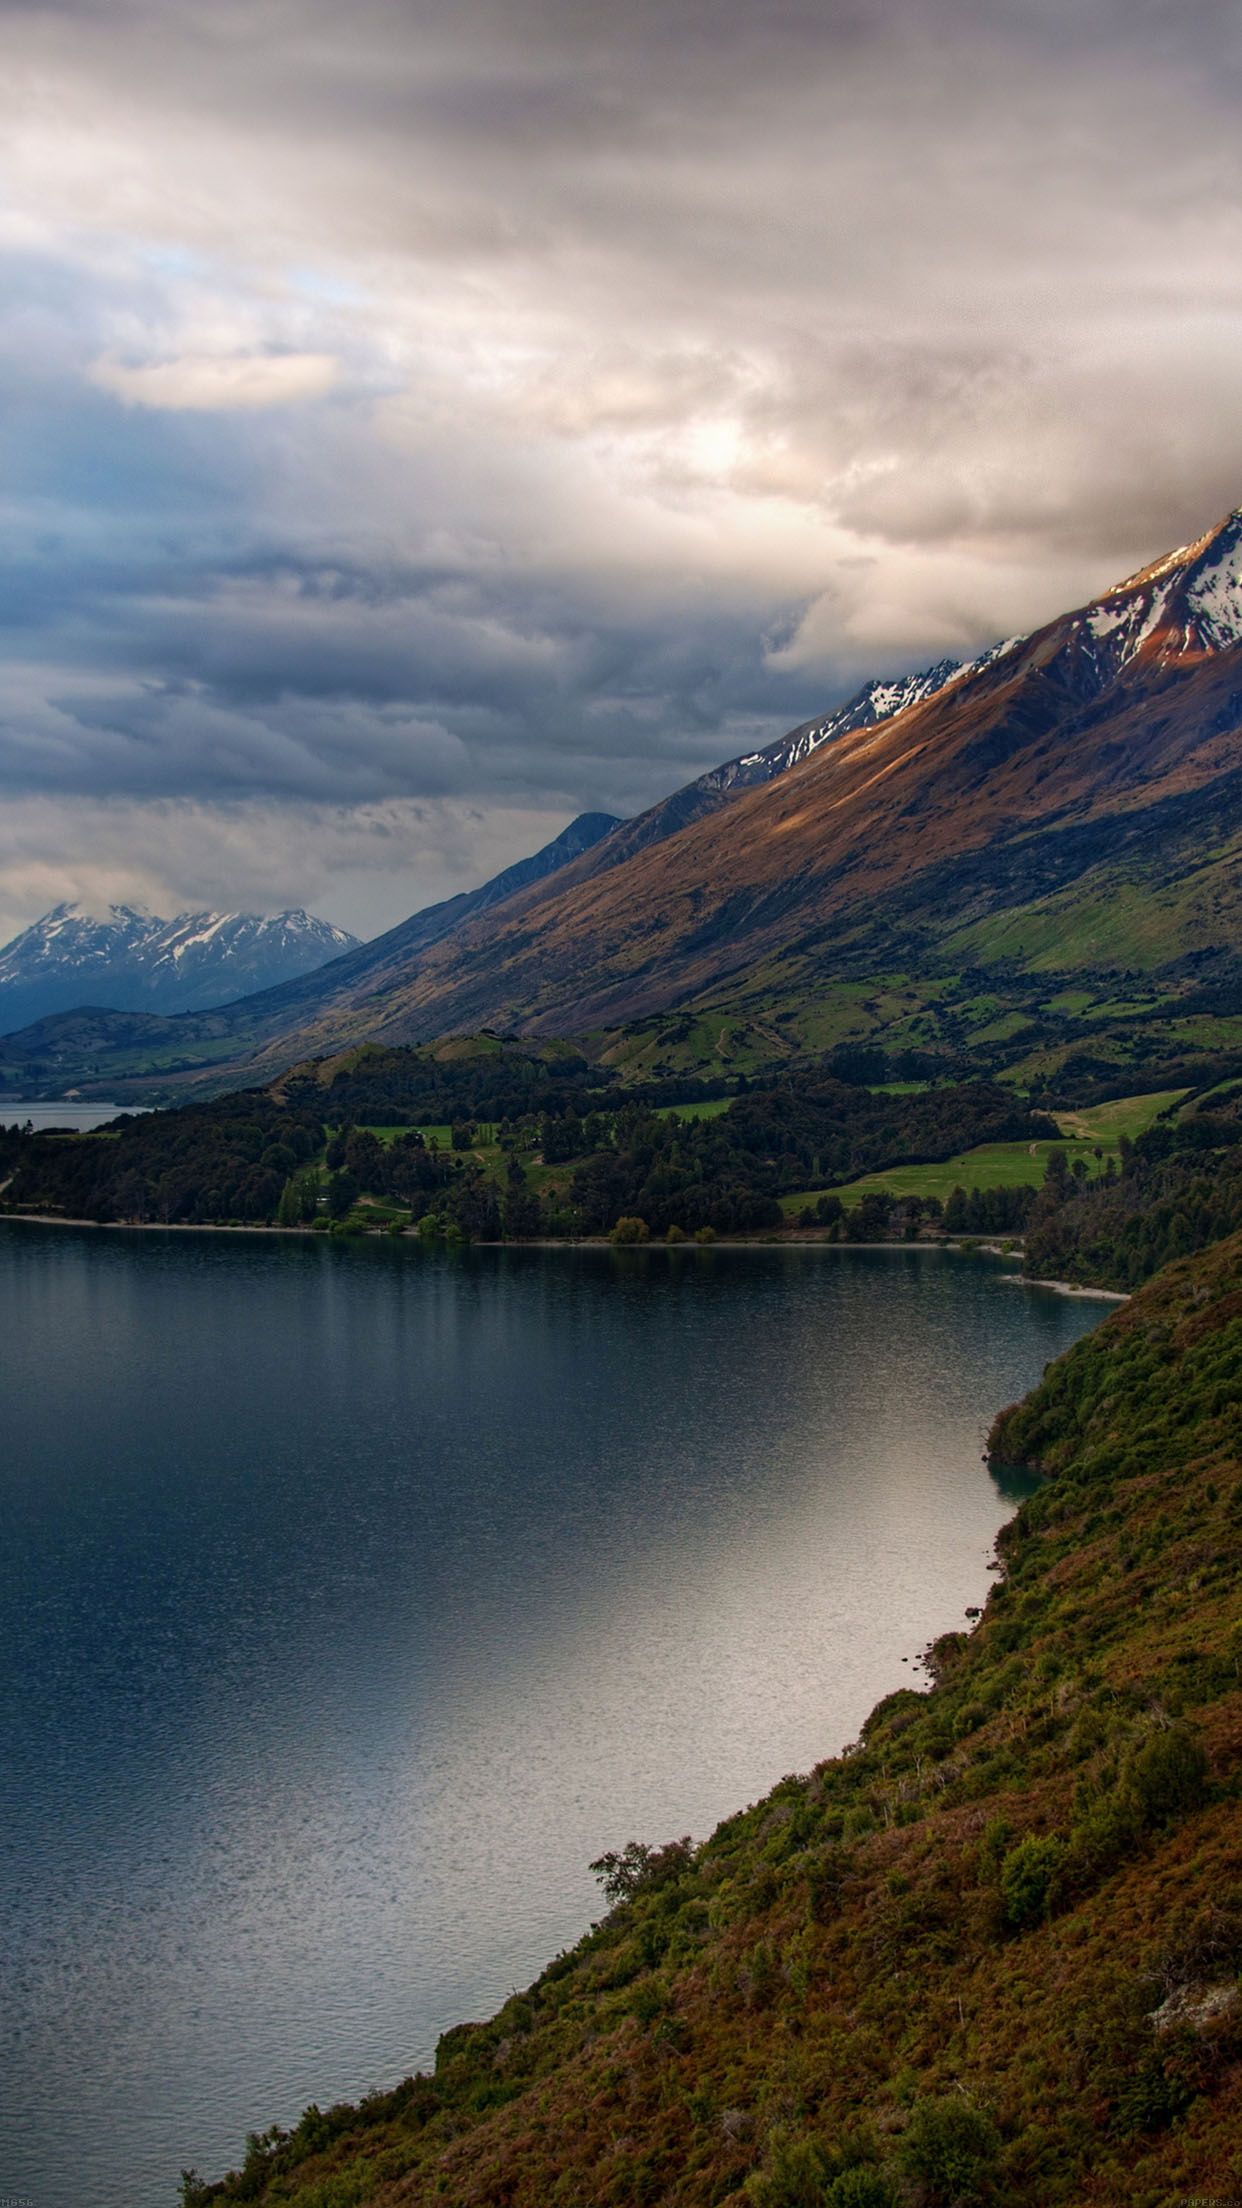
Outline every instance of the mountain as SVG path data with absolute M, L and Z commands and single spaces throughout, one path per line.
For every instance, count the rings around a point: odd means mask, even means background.
M 84 1003 L 165 1014 L 213 1006 L 245 992 L 265 988 L 316 968 L 358 942 L 352 935 L 297 908 L 272 917 L 209 911 L 181 914 L 169 921 L 130 906 L 113 905 L 97 916 L 80 906 L 62 903 L 0 950 L 0 1034 Z
M 405 973 L 417 956 L 518 894 L 541 883 L 600 846 L 621 825 L 614 815 L 590 813 L 581 815 L 539 852 L 511 866 L 478 888 L 423 909 L 380 936 L 333 961 L 320 972 L 236 1008 L 241 1021 L 289 1026 L 294 1014 L 356 1001 Z
M 115 991 L 103 1005 L 102 965 L 91 967 L 91 924 L 63 906 L 9 946 L 4 959 L 18 953 L 45 929 L 53 946 L 66 937 L 82 954 L 65 962 L 65 992 L 56 1008 L 37 1014 L 0 1045 L 0 1082 L 19 1089 L 101 1079 L 111 1087 L 135 1072 L 186 1072 L 295 1029 L 336 1004 L 352 1004 L 408 970 L 418 954 L 464 925 L 579 858 L 620 825 L 612 814 L 582 814 L 540 851 L 506 869 L 479 888 L 424 909 L 367 944 L 330 930 L 343 952 L 268 987 L 237 977 L 245 992 L 227 1001 L 217 995 L 207 1010 L 159 1015 L 149 997 L 124 997 Z M 136 933 L 179 926 L 113 907 L 118 929 L 132 922 Z M 25 979 L 39 970 L 39 946 L 34 943 L 24 970 Z
M 670 834 L 642 843 L 630 822 L 550 881 L 516 895 L 483 926 L 468 924 L 352 1008 L 342 1003 L 253 1062 L 259 1067 L 368 1039 L 399 1043 L 488 1026 L 530 1034 L 585 1034 L 646 1020 L 767 1022 L 776 1046 L 813 1048 L 869 1029 L 858 1007 L 886 992 L 888 1033 L 906 1043 L 955 1046 L 1007 1018 L 1059 1033 L 1075 1019 L 1088 1031 L 1121 987 L 1140 1014 L 1143 992 L 1204 1009 L 1203 990 L 1234 991 L 1242 920 L 1242 512 L 1031 635 L 1010 639 L 882 718 L 860 720 L 777 775 Z M 1086 973 L 1113 978 L 1078 1008 L 1061 1001 Z M 974 1004 L 980 971 L 1004 981 L 1013 998 Z
M 597 847 L 590 867 L 582 874 L 606 872 L 639 851 L 712 814 L 738 795 L 773 781 L 840 736 L 874 726 L 933 693 L 963 670 L 959 662 L 946 658 L 927 670 L 890 679 L 873 679 L 825 717 L 805 722 L 768 746 L 710 769 L 639 815 L 617 826 L 616 831 Z
M 0 1074 L 52 1083 L 160 1071 L 220 1087 L 270 1078 L 291 1062 L 373 1040 L 393 1045 L 477 1030 L 588 1038 L 593 1051 L 628 1072 L 745 1071 L 860 1041 L 959 1061 L 964 1054 L 1037 1083 L 1074 1055 L 1120 1075 L 1222 1038 L 1242 1006 L 1242 511 L 1073 611 L 958 668 L 947 662 L 898 684 L 870 684 L 844 707 L 702 777 L 635 820 L 565 841 L 485 890 L 449 902 L 284 988 L 138 1035 L 44 1025 L 0 1047 Z
M 178 1082 L 216 1061 L 245 1063 L 265 1044 L 264 1063 L 282 1062 L 282 1036 L 329 1030 L 408 978 L 423 951 L 456 935 L 472 920 L 579 860 L 577 879 L 611 872 L 626 860 L 724 807 L 742 793 L 771 782 L 841 735 L 874 726 L 933 693 L 965 670 L 949 658 L 922 672 L 870 682 L 826 716 L 806 722 L 770 745 L 713 768 L 628 822 L 603 814 L 583 814 L 542 851 L 506 870 L 481 888 L 421 911 L 385 934 L 295 981 L 225 1004 L 205 1018 L 123 1019 L 78 998 L 71 1013 L 33 1021 L 0 1056 L 0 1076 L 17 1086 L 102 1080 L 112 1088 L 137 1073 L 166 1074 Z

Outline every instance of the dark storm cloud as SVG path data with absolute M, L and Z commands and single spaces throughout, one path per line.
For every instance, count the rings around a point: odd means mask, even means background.
M 320 0 L 0 5 L 11 102 L 0 143 L 7 280 L 0 292 L 0 453 L 7 496 L 0 562 L 0 787 L 37 809 L 59 790 L 79 805 L 268 806 L 271 838 L 305 858 L 308 808 L 459 805 L 528 819 L 589 804 L 627 809 L 826 704 L 855 680 L 1034 624 L 1242 499 L 1242 132 L 1242 27 L 1233 8 L 1115 0 L 817 0 L 363 1 L 347 10 Z M 401 841 L 387 813 L 357 851 Z

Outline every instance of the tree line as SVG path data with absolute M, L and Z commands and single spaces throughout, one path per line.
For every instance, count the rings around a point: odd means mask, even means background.
M 1026 1268 L 1033 1276 L 1068 1278 L 1132 1291 L 1173 1259 L 1192 1255 L 1242 1227 L 1242 1082 L 1169 1119 L 1160 1119 L 1133 1143 L 1122 1137 L 1118 1167 L 1097 1180 L 1078 1182 L 1065 1173 L 1045 1186 L 1028 1222 Z
M 683 1117 L 669 1111 L 662 1083 L 635 1091 L 577 1078 L 586 1061 L 506 1050 L 467 1054 L 445 1067 L 424 1050 L 367 1050 L 326 1083 L 311 1070 L 275 1086 L 138 1117 L 124 1114 L 106 1130 L 79 1137 L 10 1130 L 0 1134 L 0 1173 L 7 1207 L 88 1218 L 176 1224 L 344 1221 L 364 1196 L 464 1237 L 484 1239 L 607 1233 L 624 1217 L 641 1220 L 649 1233 L 755 1233 L 781 1224 L 780 1196 L 816 1181 L 841 1181 L 899 1162 L 934 1162 L 975 1143 L 1045 1137 L 1052 1125 L 1000 1085 L 980 1080 L 893 1096 L 815 1069 L 737 1092 L 715 1116 Z M 359 1119 L 391 1127 L 435 1108 L 453 1124 L 452 1147 L 437 1147 L 414 1124 L 384 1143 Z M 499 1137 L 499 1160 L 481 1161 L 473 1149 L 480 1120 Z M 549 1184 L 529 1169 L 532 1154 L 543 1165 L 573 1168 Z

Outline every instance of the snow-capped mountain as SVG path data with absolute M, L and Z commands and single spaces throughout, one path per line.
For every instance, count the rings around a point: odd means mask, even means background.
M 1085 610 L 1085 621 L 1100 660 L 1115 675 L 1151 641 L 1150 657 L 1157 661 L 1218 652 L 1242 641 L 1242 509 L 1199 539 L 1169 554 L 1115 586 Z
M 589 871 L 606 872 L 642 850 L 662 841 L 748 791 L 775 780 L 832 741 L 857 730 L 878 726 L 908 707 L 928 697 L 968 670 L 950 658 L 924 671 L 893 678 L 875 678 L 825 716 L 802 724 L 766 747 L 732 759 L 710 769 L 619 827 L 598 845 Z M 990 654 L 970 667 L 983 665 Z
M 1090 874 L 1102 904 L 1091 920 L 1101 968 L 1137 964 L 1136 941 L 1160 943 L 1169 956 L 1235 954 L 1242 890 L 1242 522 L 1241 510 L 1208 533 L 1025 636 L 1006 638 L 963 667 L 941 665 L 904 682 L 880 682 L 774 745 L 721 767 L 621 827 L 511 916 L 502 907 L 417 959 L 378 1001 L 281 1037 L 268 1056 L 301 1057 L 373 1035 L 402 1043 L 492 1023 L 535 1033 L 578 1034 L 701 1003 L 715 1021 L 726 985 L 762 1006 L 776 960 L 784 988 L 818 994 L 861 958 L 935 960 L 944 930 L 1031 908 L 1049 936 L 1058 924 L 1043 906 Z M 1176 910 L 1147 906 L 1146 854 L 1180 880 L 1208 848 L 1221 857 L 1221 883 Z M 1084 962 L 1073 914 L 1055 954 L 1071 972 Z
M 1197 654 L 1210 654 L 1242 641 L 1242 508 L 1217 527 L 1120 582 L 1066 621 L 1073 622 L 1075 654 L 1091 658 L 1099 683 L 1113 679 L 1152 639 L 1151 659 L 1155 662 Z M 966 663 L 946 657 L 925 670 L 891 678 L 874 678 L 825 716 L 804 723 L 766 747 L 738 757 L 704 773 L 665 803 L 687 821 L 716 798 L 760 786 L 777 778 L 832 741 L 876 727 L 952 685 L 960 685 L 1032 642 L 1030 635 L 1002 639 Z M 692 801 L 699 795 L 709 803 L 701 808 Z
M 874 679 L 825 717 L 805 723 L 763 749 L 741 756 L 703 774 L 692 787 L 724 792 L 757 787 L 788 771 L 821 747 L 843 735 L 874 726 L 934 693 L 965 670 L 960 662 L 946 658 L 926 670 L 889 679 Z
M 1083 702 L 1096 697 L 1141 651 L 1152 668 L 1172 658 L 1215 653 L 1242 639 L 1242 512 L 1242 508 L 1205 536 L 1118 583 L 1087 606 L 1032 634 L 1001 639 L 964 664 L 946 657 L 923 671 L 869 680 L 846 701 L 764 747 L 716 765 L 600 839 L 576 879 L 609 872 L 753 790 L 776 781 L 828 746 L 837 747 L 843 772 L 856 754 L 849 739 L 878 740 L 900 716 L 942 694 L 966 695 L 980 678 L 1010 679 L 1028 649 L 1036 653 L 1048 673 L 1054 662 L 1060 687 Z
M 62 903 L 0 950 L 0 1032 L 11 1032 L 48 1015 L 85 1005 L 163 1014 L 209 1008 L 312 970 L 356 945 L 356 937 L 298 908 L 275 916 L 211 912 L 183 913 L 169 920 L 130 906 L 111 906 L 98 916 L 77 905 Z
M 1067 620 L 1076 654 L 1091 658 L 1100 684 L 1113 680 L 1150 643 L 1148 658 L 1153 664 L 1218 652 L 1242 641 L 1242 508 L 1211 531 L 1122 580 Z M 824 718 L 803 724 L 768 747 L 709 771 L 693 787 L 729 790 L 753 787 L 776 778 L 830 741 L 883 723 L 951 685 L 960 685 L 1031 643 L 1030 635 L 1004 638 L 965 664 L 946 658 L 925 671 L 887 680 L 873 680 Z
M 1083 694 L 1101 691 L 1126 671 L 1135 674 L 1211 657 L 1242 643 L 1242 507 L 1198 539 L 1171 552 L 1114 585 L 1084 607 L 1037 632 L 1004 640 L 945 679 L 960 683 L 995 663 L 1012 660 L 1015 670 L 1026 647 L 1037 646 L 1047 669 L 1056 664 Z

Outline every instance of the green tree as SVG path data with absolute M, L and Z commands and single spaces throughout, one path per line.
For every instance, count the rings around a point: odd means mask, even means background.
M 824 2196 L 824 2208 L 901 2208 L 899 2197 L 891 2181 L 880 2170 L 863 2165 L 856 2165 L 835 2177 Z
M 920 2099 L 914 2104 L 909 2125 L 897 2148 L 900 2170 L 920 2187 L 925 2208 L 966 2208 L 987 2198 L 991 2173 L 999 2154 L 1000 2137 L 990 2116 L 965 2097 L 955 2094 Z
M 354 1176 L 347 1170 L 342 1170 L 331 1175 L 328 1184 L 328 1208 L 332 1219 L 342 1219 L 349 1213 L 357 1199 L 359 1192 L 358 1184 Z
M 615 1245 L 632 1245 L 644 1243 L 649 1239 L 649 1229 L 646 1221 L 638 1217 L 630 1216 L 619 1217 L 610 1233 L 610 1241 Z
M 1016 1929 L 1037 1923 L 1048 1913 L 1051 1891 L 1065 1854 L 1064 1842 L 1055 1834 L 1046 1835 L 1026 1834 L 1005 1857 L 1001 1866 L 999 1883 L 1006 1921 Z

